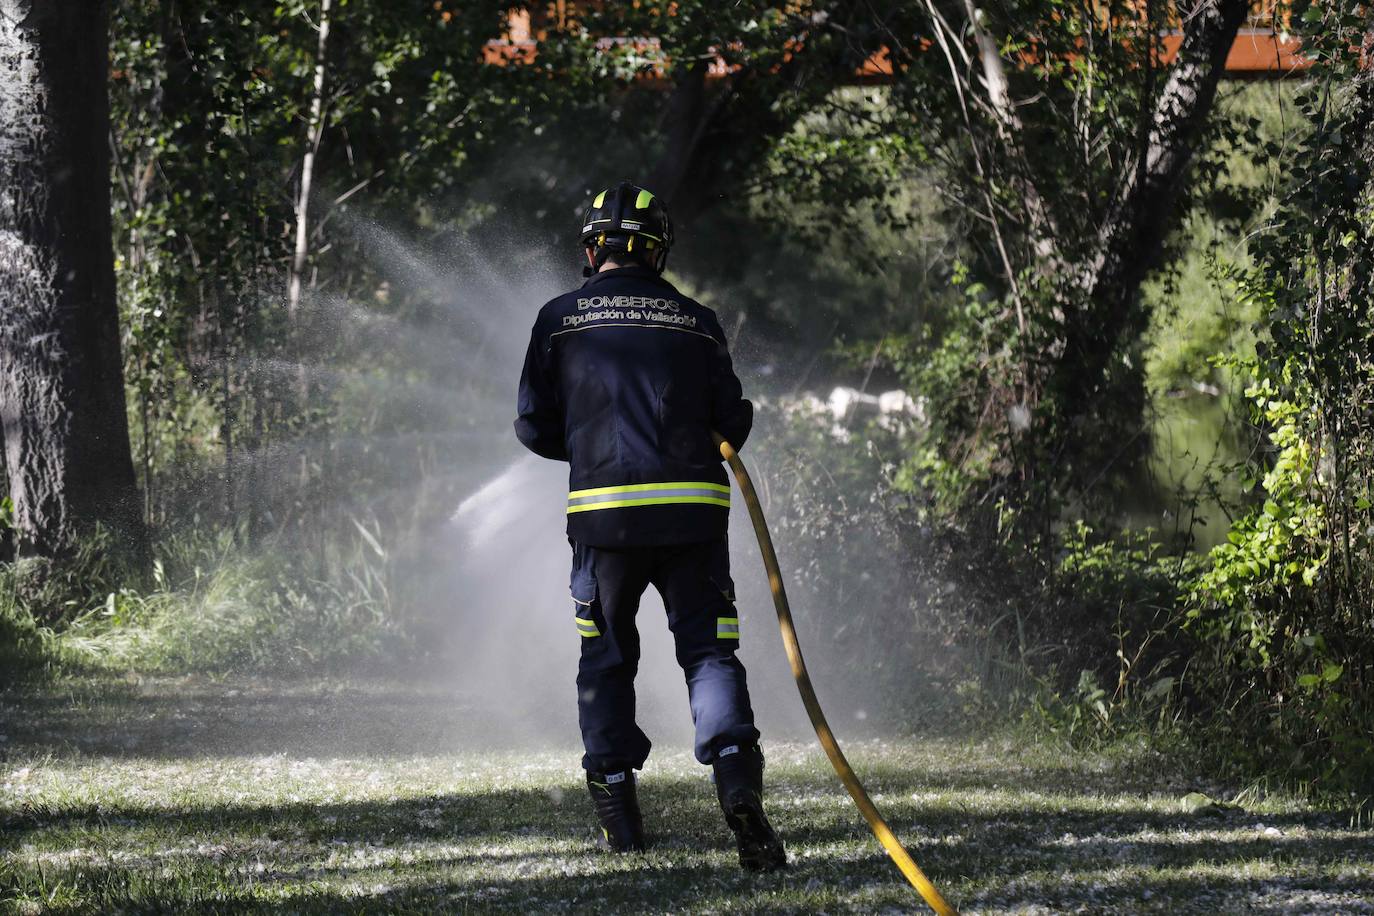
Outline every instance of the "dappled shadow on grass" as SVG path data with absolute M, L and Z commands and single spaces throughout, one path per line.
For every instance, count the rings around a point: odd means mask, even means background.
M 0 692 L 0 732 L 6 736 L 0 755 L 22 748 L 29 754 L 74 754 L 161 759 L 258 756 L 282 753 L 314 757 L 398 755 L 453 752 L 493 743 L 520 745 L 508 723 L 505 727 L 471 697 L 404 684 L 242 679 L 216 683 L 197 679 L 160 679 L 147 681 L 80 681 L 46 688 Z
M 357 867 L 337 864 L 253 873 L 248 860 L 177 869 L 164 878 L 101 865 L 65 879 L 86 899 L 115 902 L 132 912 L 501 912 L 731 912 L 878 912 L 914 904 L 911 894 L 878 851 L 858 856 L 801 858 L 784 874 L 759 876 L 738 872 L 723 853 L 705 857 L 673 849 L 618 860 L 592 853 L 441 853 L 427 861 Z M 1057 868 L 1011 856 L 1004 867 L 989 872 L 974 861 L 961 867 L 933 850 L 920 849 L 923 865 L 967 912 L 1014 911 L 1038 905 L 1041 912 L 1131 913 L 1310 912 L 1314 913 L 1361 912 L 1373 888 L 1370 881 L 1329 875 L 1247 879 L 1240 873 L 1167 873 L 1112 871 L 1097 864 Z M 49 907 L 46 912 L 91 912 L 91 906 L 74 904 Z M 804 845 L 805 837 L 788 832 L 793 845 Z M 545 836 L 533 835 L 528 838 L 535 848 Z
M 509 834 L 542 830 L 552 825 L 586 827 L 585 791 L 571 753 L 566 771 L 535 788 L 460 788 L 384 801 L 294 801 L 267 804 L 195 800 L 183 805 L 100 801 L 52 801 L 35 794 L 0 806 L 0 822 L 7 840 L 21 841 L 26 831 L 114 826 L 134 830 L 146 826 L 171 827 L 185 834 L 219 834 L 226 830 L 296 826 L 310 838 L 355 841 L 382 840 L 396 835 L 433 839 L 494 831 Z M 980 848 L 1122 842 L 1145 851 L 1153 841 L 1130 838 L 1144 832 L 1236 832 L 1268 827 L 1281 832 L 1290 828 L 1342 829 L 1347 821 L 1339 814 L 1316 811 L 1282 811 L 1257 815 L 1234 806 L 1210 814 L 1189 814 L 1158 804 L 1106 805 L 1093 794 L 1080 794 L 1061 780 L 1067 767 L 1028 768 L 1015 784 L 993 789 L 947 773 L 885 772 L 868 784 L 893 829 L 915 842 L 927 837 L 943 843 Z M 792 836 L 810 846 L 841 842 L 867 835 L 841 787 L 828 771 L 797 772 L 795 764 L 772 765 L 769 774 L 770 807 L 779 823 L 792 823 Z M 720 832 L 706 767 L 694 778 L 662 773 L 651 761 L 640 789 L 651 831 L 657 822 L 674 835 L 697 825 L 698 832 Z M 1260 839 L 1258 833 L 1246 839 L 1195 842 L 1273 854 L 1291 845 L 1283 839 Z M 469 756 L 453 775 L 454 783 L 467 782 L 482 759 Z M 493 782 L 508 757 L 489 760 Z M 330 772 L 358 772 L 347 759 Z M 369 791 L 366 784 L 343 787 L 343 794 Z M 1309 849 L 1323 842 L 1308 838 Z M 406 789 L 403 773 L 396 788 Z M 281 770 L 262 778 L 269 783 Z
M 61 879 L 84 901 L 171 912 L 279 912 L 512 911 L 551 912 L 565 905 L 574 911 L 655 912 L 701 908 L 708 897 L 743 901 L 778 890 L 833 882 L 835 862 L 804 859 L 786 876 L 744 876 L 733 864 L 728 836 L 705 779 L 674 777 L 658 779 L 644 791 L 655 848 L 645 857 L 614 858 L 595 851 L 589 837 L 590 810 L 579 785 L 452 793 L 423 798 L 314 805 L 221 804 L 187 809 L 125 805 L 10 811 L 3 833 L 9 849 L 66 847 L 91 852 L 81 860 L 48 858 L 47 880 Z M 842 862 L 846 879 L 888 888 L 891 880 L 878 857 Z M 37 866 L 18 876 L 26 896 L 39 896 Z M 90 911 L 88 903 L 48 907 L 49 912 Z M 133 857 L 110 857 L 116 850 L 142 850 Z M 171 855 L 148 853 L 160 846 Z
M 785 772 L 776 789 L 775 818 L 793 851 L 793 868 L 784 876 L 745 876 L 731 865 L 728 840 L 705 779 L 661 775 L 644 781 L 645 816 L 657 845 L 647 858 L 612 859 L 591 851 L 589 810 L 580 785 L 570 777 L 535 788 L 455 791 L 418 797 L 316 804 L 100 805 L 10 807 L 3 815 L 3 849 L 65 845 L 91 855 L 46 867 L 91 897 L 165 911 L 213 912 L 228 906 L 237 911 L 503 911 L 601 908 L 614 913 L 712 910 L 735 912 L 828 909 L 862 911 L 856 893 L 878 910 L 907 900 L 890 864 L 827 778 Z M 1369 837 L 1316 814 L 1266 814 L 1263 823 L 1281 830 L 1321 829 L 1324 835 L 1265 837 L 1253 829 L 1258 816 L 1237 810 L 1214 816 L 1174 814 L 1141 806 L 1109 810 L 1038 810 L 1008 798 L 970 810 L 955 795 L 932 802 L 890 799 L 885 810 L 928 873 L 981 908 L 1004 909 L 1037 904 L 1056 910 L 1090 905 L 1112 911 L 1227 912 L 1227 904 L 1254 897 L 1257 911 L 1282 912 L 1281 897 L 1307 888 L 1347 902 L 1374 893 L 1371 881 L 1330 875 L 1317 880 L 1310 873 L 1339 862 L 1369 859 Z M 1297 878 L 1253 877 L 1222 874 L 1228 868 L 1269 861 Z M 788 802 L 794 797 L 826 799 L 823 806 Z M 121 862 L 111 850 L 145 850 Z M 909 793 L 923 782 L 914 772 L 904 787 Z
M 243 758 L 284 754 L 299 758 L 386 758 L 469 753 L 480 750 L 547 750 L 550 744 L 566 745 L 576 758 L 576 712 L 571 693 L 544 699 L 537 715 L 493 697 L 465 695 L 448 688 L 391 681 L 159 678 L 128 680 L 98 679 L 76 680 L 41 689 L 0 691 L 0 759 L 85 756 L 168 761 L 207 758 Z M 1093 772 L 1058 754 L 1032 763 L 978 760 L 972 763 L 957 751 L 958 738 L 934 738 L 934 745 L 945 752 L 925 754 L 923 738 L 907 736 L 894 741 L 909 759 L 913 747 L 920 756 L 921 788 L 956 788 L 1072 786 L 1077 791 L 1159 784 L 1158 766 Z M 911 779 L 901 764 L 892 764 L 884 743 L 851 742 L 842 736 L 871 792 L 884 792 L 889 784 L 910 787 Z M 804 745 L 817 762 L 822 758 L 809 735 Z
M 1369 881 L 1327 876 L 1259 878 L 1217 874 L 1124 876 L 1114 873 L 1087 875 L 1053 872 L 1024 875 L 1016 887 L 966 899 L 962 904 L 966 913 L 981 912 L 1105 913 L 1118 914 L 1150 913 L 1231 914 L 1248 913 L 1335 914 L 1374 913 L 1368 895 L 1374 887 Z
M 0 761 L 15 754 L 64 756 L 80 755 L 170 760 L 206 757 L 255 757 L 283 753 L 301 757 L 387 757 L 467 752 L 479 749 L 545 749 L 551 744 L 577 745 L 575 693 L 570 672 L 567 688 L 550 695 L 512 697 L 460 691 L 450 682 L 323 678 L 225 677 L 90 677 L 0 690 Z M 690 748 L 686 703 L 679 709 L 657 710 L 660 719 L 641 722 L 666 748 Z M 872 740 L 877 726 L 846 723 L 841 735 L 847 740 Z M 763 723 L 771 739 L 777 735 L 772 722 Z
M 4 844 L 24 842 L 27 833 L 40 830 L 111 828 L 135 833 L 144 828 L 171 829 L 190 838 L 226 836 L 249 828 L 270 836 L 275 829 L 294 828 L 304 832 L 293 837 L 312 841 L 381 842 L 401 836 L 411 839 L 449 839 L 497 832 L 510 837 L 574 824 L 581 824 L 580 810 L 566 794 L 559 802 L 548 789 L 504 789 L 492 791 L 443 794 L 382 801 L 264 804 L 216 803 L 173 807 L 95 803 L 50 806 L 36 801 L 0 808 L 0 824 L 5 828 Z
M 399 875 L 383 886 L 372 883 L 382 876 L 352 884 L 299 886 L 282 889 L 275 899 L 265 897 L 263 886 L 246 883 L 210 891 L 211 882 L 177 882 L 179 886 L 143 889 L 122 895 L 135 911 L 189 913 L 467 913 L 526 913 L 817 912 L 816 902 L 835 901 L 835 895 L 805 890 L 828 877 L 821 868 L 803 865 L 781 874 L 754 876 L 702 862 L 694 864 L 669 864 L 649 859 L 613 870 L 567 874 L 543 874 L 520 877 L 448 874 L 409 879 Z M 890 906 L 905 903 L 906 894 L 886 881 L 872 884 L 877 899 Z M 46 911 L 54 913 L 89 912 L 84 907 L 59 905 Z M 861 883 L 850 881 L 850 892 Z
M 546 751 L 528 772 L 501 772 L 523 758 L 471 752 L 481 715 L 449 694 L 395 685 L 157 683 L 97 691 L 91 685 L 0 698 L 6 762 L 59 771 L 60 779 L 0 797 L 0 911 L 8 900 L 44 901 L 42 912 L 732 912 L 875 912 L 912 905 L 913 898 L 812 746 L 778 745 L 768 771 L 772 812 L 795 860 L 786 874 L 755 877 L 739 871 L 704 769 L 672 755 L 652 758 L 640 788 L 655 848 L 645 857 L 613 858 L 593 851 L 590 810 L 571 749 L 563 771 Z M 1371 836 L 1335 814 L 1286 808 L 1258 813 L 1232 808 L 1189 814 L 1169 803 L 1189 782 L 1147 755 L 1138 761 L 1085 760 L 988 742 L 975 746 L 946 739 L 859 744 L 852 757 L 893 827 L 931 877 L 968 911 L 1198 912 L 1361 912 L 1361 901 L 1374 900 Z M 331 760 L 293 771 L 290 759 Z
M 890 882 L 848 881 L 848 892 L 863 891 L 863 903 L 847 905 L 838 895 L 806 890 L 808 885 L 831 876 L 821 870 L 803 866 L 779 875 L 720 878 L 717 869 L 702 867 L 655 868 L 650 876 L 656 893 L 647 894 L 641 872 L 506 879 L 434 879 L 373 893 L 317 886 L 283 894 L 280 900 L 264 900 L 249 887 L 209 893 L 189 885 L 179 892 L 162 887 L 139 907 L 136 895 L 129 895 L 136 911 L 179 913 L 336 913 L 531 912 L 667 913 L 678 912 L 735 913 L 922 912 L 910 889 Z M 966 914 L 986 911 L 1120 913 L 1266 913 L 1345 914 L 1374 912 L 1367 902 L 1368 884 L 1344 879 L 1255 881 L 1222 878 L 1166 879 L 1146 885 L 1104 883 L 1097 889 L 1067 891 L 1049 875 L 1022 893 L 962 903 Z M 55 906 L 48 913 L 90 912 L 81 906 Z

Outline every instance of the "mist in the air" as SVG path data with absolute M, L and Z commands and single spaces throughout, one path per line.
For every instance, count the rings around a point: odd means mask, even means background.
M 463 740 L 473 745 L 578 746 L 575 676 L 580 645 L 568 590 L 571 553 L 565 531 L 566 464 L 541 459 L 525 451 L 512 433 L 517 385 L 533 319 L 543 303 L 582 282 L 575 247 L 555 252 L 515 238 L 477 242 L 452 235 L 421 247 L 380 222 L 357 221 L 352 227 L 368 270 L 379 277 L 387 296 L 423 302 L 423 321 L 384 315 L 365 303 L 314 299 L 327 333 L 356 338 L 359 351 L 373 355 L 384 372 L 337 371 L 336 384 L 349 411 L 405 414 L 410 420 L 406 434 L 355 438 L 342 453 L 373 462 L 418 440 L 442 444 L 426 468 L 393 484 L 398 492 L 380 495 L 392 502 L 414 501 L 413 522 L 388 548 L 402 555 L 404 614 L 420 635 L 414 664 L 401 657 L 393 676 L 424 679 L 454 697 L 455 708 L 472 710 L 474 726 Z M 818 607 L 818 595 L 871 595 L 874 580 L 909 574 L 882 552 L 848 549 L 806 571 L 832 586 L 820 591 L 791 585 L 803 646 L 823 702 L 840 734 L 869 735 L 880 729 L 892 680 L 872 668 L 889 638 L 880 632 L 855 640 L 855 624 L 874 610 L 852 602 Z M 736 493 L 731 511 L 732 570 L 742 625 L 741 656 L 748 670 L 753 704 L 764 739 L 810 735 L 776 627 L 774 610 L 743 500 Z M 690 749 L 692 728 L 682 673 L 677 666 L 661 600 L 651 586 L 642 599 L 639 616 L 643 653 L 636 687 L 640 725 L 660 749 Z M 736 369 L 762 418 L 779 416 L 781 399 L 768 393 L 796 387 L 752 357 L 766 348 L 753 341 L 735 350 Z M 771 485 L 775 468 L 756 459 L 799 458 L 768 448 L 771 423 L 761 421 L 742 455 L 759 478 L 770 510 L 786 514 L 788 491 Z M 792 577 L 793 542 L 806 525 L 774 530 L 785 577 Z M 727 329 L 743 326 L 724 303 L 716 303 Z M 821 400 L 830 392 L 825 379 L 811 379 Z M 791 404 L 808 399 L 805 390 L 792 392 Z

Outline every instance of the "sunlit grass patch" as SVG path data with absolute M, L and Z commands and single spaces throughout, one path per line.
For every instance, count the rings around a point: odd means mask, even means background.
M 451 742 L 427 752 L 388 749 L 360 740 L 349 754 L 347 717 L 323 708 L 325 693 L 288 688 L 289 704 L 249 706 L 277 736 L 276 752 L 202 736 L 211 753 L 195 753 L 176 730 L 141 732 L 131 748 L 97 740 L 94 754 L 33 724 L 0 744 L 0 910 L 19 912 L 378 912 L 871 913 L 911 911 L 916 900 L 867 831 L 817 748 L 806 742 L 769 744 L 769 804 L 793 860 L 786 873 L 758 877 L 740 872 L 705 770 L 684 752 L 655 754 L 643 774 L 641 793 L 653 849 L 644 856 L 610 857 L 596 849 L 575 749 L 480 749 Z M 1357 912 L 1374 894 L 1370 835 L 1340 816 L 1279 795 L 1191 811 L 1180 800 L 1195 788 L 1227 801 L 1236 794 L 1226 787 L 1199 783 L 1149 751 L 1090 755 L 998 737 L 972 741 L 907 739 L 850 743 L 851 758 L 891 822 L 925 869 L 965 912 Z M 149 702 L 163 719 L 214 697 L 202 684 L 182 700 L 115 693 L 108 709 L 89 693 L 76 693 L 82 716 L 49 721 L 51 727 L 114 728 Z M 291 712 L 342 729 L 338 743 L 321 746 L 292 739 Z M 431 705 L 416 694 L 410 727 L 429 735 Z M 362 689 L 335 694 L 353 712 L 374 716 Z M 17 697 L 0 697 L 0 721 L 18 722 Z

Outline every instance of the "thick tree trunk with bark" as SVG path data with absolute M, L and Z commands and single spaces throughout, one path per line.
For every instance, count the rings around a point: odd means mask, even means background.
M 109 4 L 103 0 L 0 0 L 0 297 L 0 413 L 19 554 L 58 557 L 69 553 L 80 535 L 100 521 L 141 545 L 142 528 L 130 451 L 120 349 L 111 240 L 107 23 Z

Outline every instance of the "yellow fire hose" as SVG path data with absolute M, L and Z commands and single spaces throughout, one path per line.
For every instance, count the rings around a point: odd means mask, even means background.
M 861 784 L 835 739 L 813 689 L 797 637 L 777 559 L 761 506 L 748 471 L 733 447 L 717 434 L 713 434 L 721 455 L 730 465 L 748 509 L 763 558 L 786 652 L 804 705 L 817 736 L 833 767 L 878 840 L 903 874 L 933 911 L 941 916 L 957 916 L 957 912 L 943 897 L 922 871 L 891 830 Z

